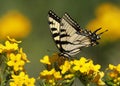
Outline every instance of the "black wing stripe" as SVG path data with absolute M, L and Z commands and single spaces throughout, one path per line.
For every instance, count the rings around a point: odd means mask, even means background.
M 61 18 L 57 16 L 54 12 L 50 10 L 48 13 L 48 15 L 54 19 L 58 22 L 60 23 L 61 19 Z
M 69 44 L 75 45 L 73 43 L 66 41 L 60 41 L 60 44 L 62 45 L 66 44 L 64 45 Z
M 52 23 L 54 22 L 48 21 L 49 26 L 50 24 L 54 24 Z
M 60 44 L 60 41 L 59 40 L 55 40 L 56 44 Z
M 51 28 L 52 31 L 56 31 L 57 29 L 58 28 L 53 28 L 55 27 Z
M 60 38 L 68 37 L 70 36 L 66 34 L 62 34 L 61 33 Z
M 60 29 L 61 32 L 66 32 L 66 30 L 64 29 Z
M 51 35 L 54 37 L 54 38 L 60 35 L 58 34 L 60 33 L 55 33 Z

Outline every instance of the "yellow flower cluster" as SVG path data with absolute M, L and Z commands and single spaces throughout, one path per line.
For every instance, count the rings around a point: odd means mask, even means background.
M 59 60 L 57 60 L 62 58 L 60 56 L 56 61 L 51 63 L 51 61 L 49 59 L 53 58 L 52 57 L 50 58 L 48 55 L 47 57 L 45 56 L 44 58 L 40 60 L 43 63 L 47 65 L 47 69 L 46 69 L 41 72 L 40 73 L 40 77 L 41 79 L 45 79 L 45 83 L 47 83 L 54 86 L 55 85 L 62 86 L 66 84 L 64 83 L 69 83 L 74 81 L 75 77 L 77 77 L 84 83 L 91 83 L 89 82 L 95 83 L 99 85 L 103 85 L 105 84 L 102 80 L 102 79 L 104 75 L 104 73 L 98 70 L 100 70 L 100 65 L 96 64 L 98 65 L 94 65 L 92 60 L 84 58 L 85 57 L 81 57 L 78 61 L 77 59 L 72 60 L 68 59 L 70 60 L 64 60 L 63 64 L 59 65 L 58 66 L 59 61 L 58 63 Z M 56 64 L 56 66 L 52 66 L 54 65 Z M 56 57 L 58 57 L 57 54 Z M 86 78 L 87 81 L 85 81 Z M 55 57 L 54 55 L 53 57 Z M 83 79 L 84 78 L 84 81 Z
M 101 65 L 94 65 L 92 60 L 87 60 L 86 58 L 82 57 L 78 60 L 74 60 L 73 63 L 75 66 L 72 68 L 76 71 L 80 71 L 82 73 L 88 74 L 92 71 L 97 72 L 99 72 L 100 66 Z
M 30 32 L 31 28 L 31 25 L 30 20 L 19 12 L 17 11 L 10 11 L 8 12 L 4 15 L 1 17 L 0 18 L 0 31 L 1 35 L 0 33 L 0 39 L 5 39 L 7 35 L 8 36 L 16 38 L 23 38 L 27 36 Z
M 106 81 L 108 85 L 115 86 L 120 86 L 120 64 L 119 64 L 116 66 L 115 66 L 111 64 L 109 64 L 109 66 L 107 70 L 108 72 L 107 71 L 108 75 L 107 80 Z
M 6 59 L 8 59 L 7 64 L 8 66 L 13 67 L 13 70 L 16 71 L 23 70 L 23 68 L 25 64 L 25 62 L 29 62 L 29 61 L 26 56 L 26 54 L 21 50 L 23 49 L 18 47 L 18 43 L 22 42 L 21 41 L 17 41 L 14 39 L 12 39 L 8 37 L 8 39 L 5 43 L 5 45 L 0 44 L 0 53 L 3 54 L 1 53 L 6 53 L 6 54 L 8 58 Z
M 18 41 L 14 39 L 12 39 L 9 37 L 7 37 L 8 39 L 3 46 L 3 44 L 0 44 L 0 53 L 1 55 L 0 60 L 3 59 L 4 59 L 2 63 L 0 63 L 4 65 L 6 69 L 2 68 L 4 69 L 0 70 L 1 74 L 4 70 L 5 71 L 3 75 L 3 76 L 6 75 L 10 78 L 4 78 L 6 79 L 1 81 L 8 82 L 10 79 L 10 86 L 24 86 L 22 85 L 29 86 L 34 86 L 35 80 L 34 78 L 29 78 L 27 74 L 25 72 L 25 68 L 24 70 L 25 63 L 28 63 L 29 61 L 27 58 L 26 54 L 23 52 L 22 48 L 19 48 L 19 43 L 21 43 L 21 41 Z M 6 84 L 5 82 L 4 84 Z
M 95 14 L 96 18 L 90 21 L 86 27 L 89 29 L 94 30 L 97 28 L 100 28 L 101 27 L 103 31 L 107 29 L 108 29 L 108 32 L 103 35 L 104 37 L 102 38 L 106 40 L 103 40 L 105 41 L 109 40 L 107 41 L 112 41 L 119 40 L 120 38 L 120 23 L 119 25 L 120 19 L 120 7 L 117 6 L 110 3 L 105 3 L 101 4 L 97 9 L 96 7 Z
M 56 81 L 61 79 L 63 77 L 61 76 L 59 70 L 58 72 L 53 68 L 54 69 L 49 70 L 51 71 L 45 70 L 40 73 L 41 78 L 46 78 L 48 83 L 49 83 L 54 86 L 54 85 L 58 85 L 56 84 L 57 82 Z M 55 84 L 55 82 L 56 82 L 56 83 Z
M 101 66 L 98 64 L 95 65 L 92 59 L 87 59 L 84 57 L 79 58 L 81 59 L 70 58 L 66 58 L 57 54 L 54 54 L 54 55 L 50 57 L 47 55 L 43 57 L 44 58 L 39 61 L 47 68 L 40 72 L 39 77 L 40 81 L 40 86 L 71 86 L 74 82 L 75 78 L 77 78 L 86 86 L 90 86 L 91 84 L 95 84 L 98 86 L 106 86 L 104 85 L 113 86 L 120 86 L 120 64 L 119 64 L 116 66 L 109 64 L 109 68 L 108 66 L 106 73 L 105 71 L 106 76 L 105 77 L 104 72 L 100 71 Z M 21 43 L 21 41 L 18 41 L 9 37 L 7 37 L 7 41 L 5 41 L 5 44 L 0 44 L 0 84 L 2 86 L 7 86 L 8 84 L 11 86 L 35 86 L 35 80 L 34 78 L 30 78 L 28 74 L 26 73 L 24 68 L 25 64 L 29 62 L 26 55 L 23 51 L 21 47 L 19 47 L 19 43 Z
M 34 86 L 35 80 L 34 78 L 29 78 L 29 76 L 23 72 L 19 72 L 21 73 L 18 75 L 12 75 L 12 80 L 11 78 L 10 86 Z
M 18 48 L 18 44 L 14 42 L 10 41 L 6 41 L 5 44 L 5 45 L 0 44 L 0 53 L 2 53 L 7 52 L 7 53 L 12 51 L 16 51 Z

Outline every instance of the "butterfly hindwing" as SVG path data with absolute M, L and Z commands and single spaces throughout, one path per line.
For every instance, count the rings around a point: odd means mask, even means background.
M 62 48 L 64 50 L 63 54 L 64 53 L 68 55 L 71 56 L 75 55 L 80 52 L 80 49 L 85 46 L 86 47 L 90 45 L 90 39 L 87 37 L 83 35 L 79 35 L 81 34 L 79 33 L 81 30 L 80 26 L 66 13 L 65 14 L 61 19 L 61 22 L 60 29 L 64 31 L 62 32 L 60 32 L 60 39 L 61 43 L 62 41 L 66 42 L 65 41 L 67 42 L 63 44 L 61 44 Z M 62 36 L 63 35 L 65 36 Z

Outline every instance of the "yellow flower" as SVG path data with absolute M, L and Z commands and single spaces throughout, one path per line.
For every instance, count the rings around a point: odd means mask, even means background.
M 88 59 L 88 60 L 85 58 L 83 57 L 78 60 L 74 60 L 73 65 L 74 63 L 73 68 L 73 70 L 77 71 L 76 72 L 77 74 L 79 70 L 79 74 L 82 75 L 77 77 L 82 78 L 84 75 L 84 78 L 88 79 L 90 83 L 90 81 L 92 81 L 96 82 L 98 85 L 98 81 L 100 84 L 103 84 L 101 79 L 102 77 L 102 75 L 98 74 L 101 72 L 99 70 L 101 66 L 97 64 L 98 65 L 94 65 L 92 60 Z
M 21 61 L 21 54 L 14 55 L 16 54 L 11 53 L 9 59 L 10 59 L 7 63 L 7 65 L 13 67 L 14 71 L 23 70 L 23 67 L 25 63 L 22 59 Z
M 60 66 L 61 71 L 62 69 L 61 73 L 64 74 L 65 73 L 70 69 L 71 65 L 69 61 L 65 61 L 65 63 L 64 64 Z
M 120 64 L 119 64 L 116 66 L 115 66 L 111 64 L 109 64 L 109 66 L 108 70 L 111 70 L 110 74 L 109 72 L 110 77 L 114 78 L 118 77 L 118 76 L 120 73 Z
M 13 50 L 12 51 L 18 50 L 18 44 L 16 43 L 12 43 L 8 41 L 5 42 L 5 46 L 4 50 L 9 51 Z
M 4 45 L 0 44 L 0 53 L 2 53 L 4 51 L 5 47 Z
M 99 64 L 95 65 L 94 65 L 92 60 L 91 60 L 87 63 L 89 64 L 88 68 L 89 67 L 88 71 L 90 71 L 99 72 L 99 70 L 101 67 Z
M 12 43 L 21 43 L 21 41 L 18 41 L 13 38 L 11 38 L 8 36 L 7 35 L 7 40 L 11 42 Z
M 11 43 L 10 41 L 6 41 L 5 44 L 5 45 L 0 44 L 0 53 L 5 52 L 11 53 L 9 52 L 14 51 L 18 50 L 18 44 L 16 43 Z
M 112 70 L 116 67 L 115 66 L 111 64 L 109 64 L 109 69 Z
M 89 64 L 87 63 L 85 64 L 80 67 L 79 66 L 79 71 L 84 74 L 85 73 L 86 74 L 87 73 L 88 74 L 90 69 L 89 66 Z
M 6 42 L 5 40 L 5 45 L 0 44 L 0 53 L 7 52 L 7 54 L 11 54 L 10 53 L 18 50 L 19 51 L 18 43 L 21 43 L 21 41 L 18 41 L 12 38 L 11 39 L 8 35 L 7 40 Z
M 116 66 L 115 66 L 111 64 L 109 64 L 109 70 L 115 70 L 120 73 L 120 64 L 119 64 Z
M 43 70 L 41 73 L 40 71 L 40 77 L 41 79 L 45 79 L 45 82 L 50 84 L 50 86 L 52 86 L 56 85 L 57 82 L 56 81 L 62 78 L 62 76 L 59 71 L 57 72 L 54 68 L 49 71 L 47 70 Z
M 46 70 L 44 70 L 41 72 L 40 73 L 41 76 L 45 76 L 49 74 L 47 73 L 50 71 Z
M 63 77 L 66 79 L 68 79 L 69 77 L 69 79 L 75 76 L 73 75 L 75 74 L 68 74 Z
M 80 70 L 82 73 L 83 69 L 84 71 L 83 66 L 85 66 L 85 62 L 88 61 L 83 57 L 82 57 L 78 60 L 74 60 L 73 63 L 75 66 L 74 65 L 73 70 L 78 71 L 76 70 Z M 85 69 L 86 69 L 86 68 L 85 67 Z
M 45 76 L 52 75 L 56 72 L 54 68 L 49 71 L 47 70 L 44 70 L 41 72 L 40 73 L 41 76 Z
M 107 67 L 108 73 L 108 77 L 111 77 L 106 79 L 108 80 L 105 81 L 110 82 L 114 84 L 114 86 L 120 86 L 120 64 L 119 64 L 116 66 L 115 66 L 111 64 L 110 63 L 108 69 Z M 110 84 L 108 83 L 107 83 L 108 85 Z
M 48 72 L 48 75 L 51 75 L 55 73 L 55 69 L 54 68 L 52 69 Z
M 55 78 L 58 79 L 62 78 L 62 74 L 61 76 L 60 72 L 55 72 L 54 75 Z
M 86 58 L 82 57 L 78 60 L 74 60 L 74 65 L 81 65 L 86 64 L 84 63 L 88 60 Z
M 94 71 L 98 72 L 101 67 L 101 66 L 97 64 L 98 65 L 94 65 Z
M 56 84 L 54 79 L 50 79 L 49 82 L 50 84 L 51 82 L 52 86 L 55 86 Z
M 99 86 L 105 86 L 105 82 L 101 79 L 104 77 L 104 72 L 98 72 L 94 79 L 94 83 L 95 81 L 98 85 Z
M 24 53 L 22 48 L 20 48 L 19 52 L 21 55 L 21 59 L 25 61 L 26 62 L 30 62 L 27 58 L 26 54 Z
M 99 72 L 100 66 L 101 65 L 94 65 L 92 60 L 88 60 L 90 61 L 86 61 L 79 69 L 80 72 L 83 73 L 87 74 L 91 74 L 92 71 L 92 73 L 95 72 Z
M 92 20 L 88 23 L 87 28 L 92 29 L 90 30 L 94 30 L 101 27 L 103 29 L 100 31 L 103 31 L 107 29 L 108 29 L 108 32 L 105 33 L 102 38 L 103 39 L 110 41 L 112 41 L 120 39 L 120 23 L 119 25 L 120 19 L 120 7 L 118 7 L 112 4 L 108 3 L 103 3 L 105 4 L 102 4 L 97 8 L 95 12 L 96 12 L 96 18 Z
M 35 86 L 34 83 L 35 83 L 35 79 L 33 78 L 29 78 L 27 74 L 24 80 L 25 80 L 25 85 L 28 86 Z
M 12 75 L 12 80 L 11 78 L 10 86 L 25 86 L 23 85 L 28 86 L 35 86 L 34 83 L 35 83 L 35 79 L 33 78 L 29 78 L 28 75 L 23 72 L 19 72 L 21 73 L 18 75 Z
M 116 68 L 116 69 L 120 74 L 120 64 L 118 64 Z
M 41 61 L 39 62 L 50 65 L 51 64 L 49 60 L 49 56 L 44 56 L 43 59 L 39 60 Z
M 0 31 L 1 35 L 0 33 L 0 39 L 4 39 L 7 35 L 8 36 L 16 38 L 23 38 L 27 36 L 30 32 L 31 27 L 31 23 L 30 23 L 29 19 L 28 19 L 23 15 L 19 12 L 17 11 L 9 11 L 8 13 L 3 16 L 2 17 L 0 20 Z

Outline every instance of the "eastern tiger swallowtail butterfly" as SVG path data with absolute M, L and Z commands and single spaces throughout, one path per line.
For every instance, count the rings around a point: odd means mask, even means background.
M 69 15 L 70 14 L 66 13 L 61 17 L 63 18 L 58 17 L 54 12 L 50 10 L 48 13 L 48 19 L 50 30 L 52 34 L 52 36 L 55 42 L 57 47 L 61 53 L 59 54 L 65 57 L 71 57 L 79 53 L 80 52 L 82 47 L 87 47 L 96 45 L 100 42 L 96 41 L 100 39 L 100 35 L 104 33 L 102 32 L 98 34 L 95 33 L 101 29 L 101 28 L 98 29 L 93 32 L 89 31 L 86 29 L 81 28 L 77 23 L 77 22 L 72 19 Z

